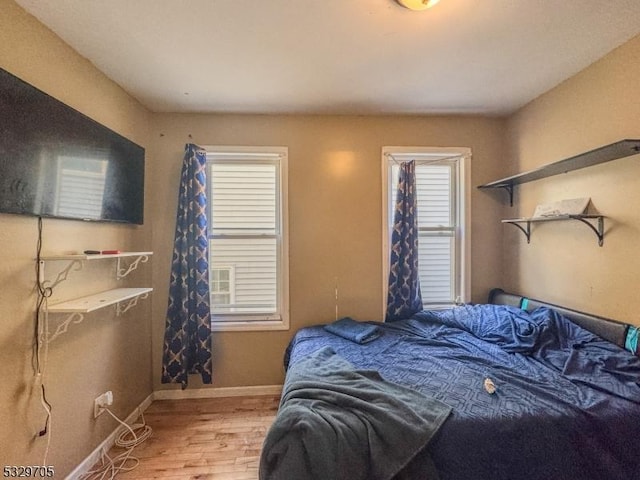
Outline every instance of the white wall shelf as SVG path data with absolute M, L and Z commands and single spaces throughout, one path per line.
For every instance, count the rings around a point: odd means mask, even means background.
M 69 313 L 65 320 L 59 323 L 55 331 L 47 336 L 47 341 L 51 342 L 56 338 L 66 332 L 71 324 L 78 324 L 84 320 L 84 314 L 92 312 L 109 306 L 116 305 L 116 315 L 119 316 L 137 304 L 139 299 L 147 298 L 153 288 L 119 288 L 47 306 L 47 312 L 52 314 L 59 313 Z M 123 306 L 124 301 L 128 303 Z
M 59 283 L 67 278 L 69 274 L 72 270 L 81 270 L 83 266 L 83 261 L 91 261 L 100 260 L 117 259 L 117 278 L 120 279 L 125 277 L 133 271 L 137 269 L 140 263 L 146 263 L 154 252 L 123 252 L 116 254 L 72 254 L 44 256 L 41 257 L 41 277 L 40 281 L 44 283 L 44 266 L 46 262 L 61 261 L 68 261 L 69 263 L 61 271 L 53 282 L 47 287 L 52 288 Z M 135 257 L 135 260 L 129 262 L 127 266 L 123 266 L 122 259 L 129 259 Z
M 48 313 L 88 313 L 147 294 L 154 289 L 146 287 L 144 288 L 118 288 L 86 296 L 58 303 L 48 305 Z
M 89 261 L 94 260 L 111 259 L 116 258 L 138 256 L 148 256 L 153 255 L 153 252 L 123 252 L 116 254 L 72 254 L 58 255 L 42 256 L 41 260 L 45 261 L 66 260 L 85 260 Z
M 46 340 L 50 342 L 67 331 L 70 325 L 82 322 L 85 314 L 114 305 L 116 306 L 116 316 L 121 315 L 136 305 L 140 299 L 146 298 L 153 289 L 148 287 L 141 287 L 137 288 L 117 288 L 77 298 L 55 303 L 46 303 L 46 314 L 69 314 L 66 319 L 59 323 L 55 331 L 48 334 Z M 71 271 L 82 269 L 85 261 L 104 260 L 117 260 L 116 276 L 119 281 L 137 268 L 139 264 L 147 262 L 153 252 L 123 252 L 115 254 L 69 254 L 44 256 L 40 257 L 40 282 L 45 289 L 52 291 L 55 286 L 67 279 Z M 68 262 L 52 282 L 44 279 L 45 264 L 58 261 Z M 125 265 L 121 264 L 121 259 L 131 260 Z

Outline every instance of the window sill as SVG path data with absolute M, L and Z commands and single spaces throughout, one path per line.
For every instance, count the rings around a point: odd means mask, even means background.
M 289 330 L 289 323 L 278 319 L 278 321 L 246 321 L 212 322 L 211 327 L 211 331 L 280 331 Z

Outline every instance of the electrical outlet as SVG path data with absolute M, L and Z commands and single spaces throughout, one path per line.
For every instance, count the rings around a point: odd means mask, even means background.
M 113 404 L 113 395 L 112 391 L 108 391 L 94 399 L 94 418 L 96 418 L 104 412 L 104 408 Z

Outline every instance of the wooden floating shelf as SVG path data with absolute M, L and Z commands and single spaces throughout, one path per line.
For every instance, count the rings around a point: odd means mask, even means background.
M 478 186 L 479 189 L 505 189 L 509 194 L 510 200 L 510 204 L 513 205 L 513 188 L 514 186 L 587 167 L 634 155 L 640 153 L 640 140 L 636 139 L 625 139 L 569 158 L 545 165 L 536 169 L 494 181 Z
M 119 288 L 55 304 L 50 304 L 48 307 L 48 313 L 87 313 L 147 294 L 154 289 L 146 287 L 144 288 Z

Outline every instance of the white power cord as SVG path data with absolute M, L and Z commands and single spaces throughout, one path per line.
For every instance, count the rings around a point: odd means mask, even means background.
M 126 450 L 122 453 L 112 458 L 103 450 L 99 465 L 82 475 L 80 479 L 87 480 L 102 480 L 106 479 L 113 480 L 118 473 L 123 472 L 130 471 L 136 468 L 139 463 L 139 459 L 131 455 L 134 448 L 149 438 L 152 434 L 152 428 L 145 423 L 144 416 L 140 411 L 142 423 L 134 424 L 130 426 L 116 416 L 111 410 L 106 407 L 101 407 L 124 427 L 120 433 L 116 438 L 115 445 Z M 126 466 L 127 462 L 132 462 L 134 463 Z

